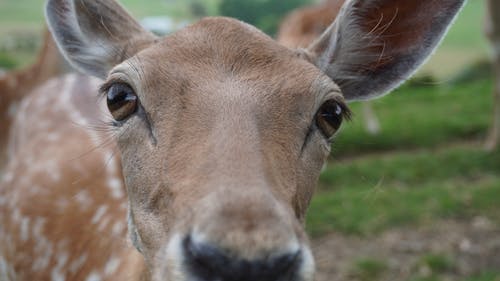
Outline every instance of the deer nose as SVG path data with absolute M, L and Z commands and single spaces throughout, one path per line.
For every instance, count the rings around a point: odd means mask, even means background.
M 259 259 L 251 260 L 242 259 L 233 256 L 229 253 L 213 246 L 194 242 L 190 235 L 183 240 L 183 249 L 185 256 L 186 265 L 189 272 L 195 280 L 204 281 L 284 281 L 297 280 L 299 268 L 302 261 L 301 249 L 290 253 L 285 253 L 274 256 L 270 256 Z

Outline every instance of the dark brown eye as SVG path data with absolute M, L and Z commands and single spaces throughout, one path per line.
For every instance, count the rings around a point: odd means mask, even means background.
M 110 112 L 113 117 L 116 121 L 123 121 L 131 115 L 135 113 L 137 109 L 138 98 L 134 91 L 129 85 L 122 83 L 116 83 L 109 88 L 107 92 L 107 105 Z
M 324 136 L 328 139 L 332 138 L 341 126 L 344 116 L 349 116 L 349 112 L 346 106 L 334 100 L 331 100 L 324 103 L 319 110 L 316 116 L 316 124 Z

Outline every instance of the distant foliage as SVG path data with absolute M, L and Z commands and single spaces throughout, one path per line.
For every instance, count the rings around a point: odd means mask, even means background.
M 480 80 L 485 78 L 489 78 L 493 77 L 493 65 L 489 59 L 484 59 L 476 62 L 464 68 L 460 71 L 450 80 L 450 84 L 462 84 L 469 83 Z
M 11 69 L 16 67 L 17 66 L 17 62 L 10 56 L 7 54 L 3 52 L 0 52 L 0 69 Z
M 196 1 L 191 1 L 189 4 L 189 8 L 191 15 L 195 18 L 200 18 L 205 17 L 209 14 L 208 13 L 206 6 L 199 0 L 194 0 Z
M 272 0 L 222 0 L 220 3 L 219 10 L 222 15 L 236 18 L 256 26 L 265 32 L 273 36 L 277 31 L 279 24 L 285 15 L 292 10 L 298 7 L 306 5 L 311 3 L 311 0 L 284 0 L 280 1 Z

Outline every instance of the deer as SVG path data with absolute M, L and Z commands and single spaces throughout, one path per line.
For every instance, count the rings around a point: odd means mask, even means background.
M 484 25 L 484 32 L 491 45 L 492 53 L 492 60 L 494 77 L 493 104 L 493 116 L 490 128 L 485 143 L 485 150 L 492 151 L 499 147 L 500 141 L 500 82 L 498 82 L 500 75 L 500 49 L 499 45 L 500 33 L 500 6 L 498 2 L 487 0 L 486 17 Z
M 0 76 L 0 147 L 2 148 L 0 152 L 0 171 L 2 170 L 7 160 L 7 153 L 6 149 L 9 137 L 8 133 L 12 125 L 13 118 L 16 113 L 16 109 L 23 98 L 27 95 L 34 89 L 48 80 L 52 78 L 60 75 L 69 71 L 69 67 L 60 53 L 48 29 L 44 29 L 41 46 L 34 63 L 24 68 L 7 72 Z
M 306 48 L 315 41 L 328 27 L 335 19 L 345 1 L 343 0 L 326 0 L 319 4 L 298 8 L 287 15 L 281 23 L 277 35 L 277 41 L 288 47 L 295 48 Z M 366 131 L 371 134 L 376 136 L 381 130 L 380 123 L 375 113 L 373 108 L 369 102 L 362 103 L 362 113 Z
M 318 4 L 297 8 L 284 17 L 279 26 L 276 39 L 279 42 L 288 47 L 295 48 L 306 48 L 314 41 L 330 26 L 337 16 L 345 1 L 346 0 L 326 0 Z
M 434 50 L 463 5 L 463 0 L 352 0 L 345 3 L 335 22 L 307 49 L 286 48 L 254 27 L 234 19 L 221 17 L 207 18 L 165 37 L 158 37 L 144 29 L 114 0 L 49 0 L 46 4 L 46 18 L 57 45 L 71 64 L 85 74 L 71 74 L 48 82 L 24 99 L 18 110 L 9 141 L 9 161 L 0 186 L 0 275 L 3 280 L 47 280 L 256 281 L 313 281 L 315 272 L 314 260 L 305 229 L 306 212 L 321 171 L 343 121 L 351 116 L 347 102 L 379 97 L 391 91 L 411 75 Z

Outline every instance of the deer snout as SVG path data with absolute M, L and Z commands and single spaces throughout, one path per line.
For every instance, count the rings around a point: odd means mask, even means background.
M 181 281 L 311 281 L 314 273 L 314 263 L 303 228 L 292 212 L 268 194 L 252 195 L 236 194 L 227 191 L 224 197 L 217 193 L 217 204 L 201 204 L 202 208 L 194 212 L 194 218 L 190 226 L 177 234 L 169 241 L 167 251 L 168 261 L 174 261 L 175 265 L 167 269 L 169 276 L 174 276 L 172 280 Z M 204 202 L 215 202 L 210 199 Z
M 275 281 L 296 280 L 302 260 L 302 254 L 300 250 L 295 250 L 274 256 L 263 257 L 252 260 L 242 259 L 211 245 L 194 242 L 190 235 L 184 239 L 183 244 L 186 266 L 189 273 L 197 280 L 243 281 Z

